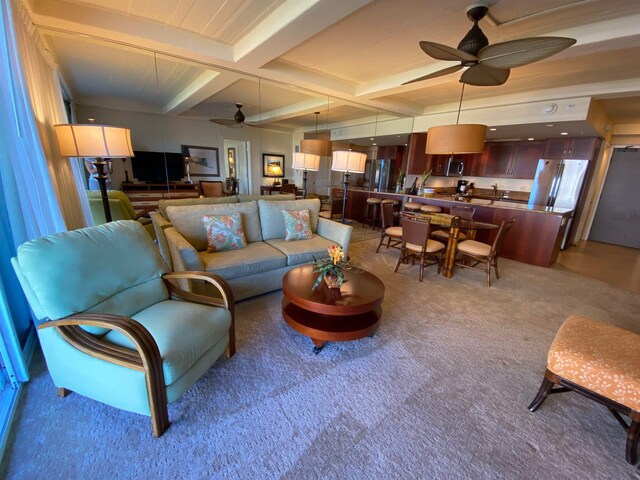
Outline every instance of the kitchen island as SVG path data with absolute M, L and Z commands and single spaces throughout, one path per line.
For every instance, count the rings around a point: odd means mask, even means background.
M 573 210 L 540 206 L 531 206 L 527 204 L 503 200 L 477 199 L 470 197 L 459 201 L 452 194 L 427 197 L 397 193 L 393 191 L 375 192 L 354 187 L 349 189 L 345 217 L 363 223 L 367 197 L 375 197 L 399 200 L 403 204 L 408 201 L 438 206 L 448 213 L 452 205 L 472 206 L 476 209 L 474 219 L 479 221 L 497 224 L 513 218 L 517 221 L 504 242 L 500 256 L 525 263 L 546 267 L 552 265 L 557 259 L 562 241 Z M 476 239 L 488 243 L 493 241 L 496 231 L 490 232 L 478 232 Z

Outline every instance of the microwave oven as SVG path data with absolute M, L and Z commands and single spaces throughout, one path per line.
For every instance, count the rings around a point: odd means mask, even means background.
M 457 159 L 449 158 L 447 164 L 446 172 L 446 176 L 462 176 L 464 171 L 464 164 L 463 160 Z

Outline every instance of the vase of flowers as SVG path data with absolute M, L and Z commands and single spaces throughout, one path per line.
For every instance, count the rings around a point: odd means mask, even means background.
M 339 246 L 330 246 L 328 249 L 329 258 L 325 258 L 314 261 L 314 272 L 319 274 L 312 288 L 312 289 L 316 289 L 320 283 L 324 281 L 328 288 L 340 288 L 344 280 L 344 270 L 349 268 L 347 261 L 343 260 L 343 249 Z
M 405 172 L 403 168 L 399 168 L 396 186 L 396 193 L 401 193 L 401 188 L 402 190 L 403 183 L 405 176 Z
M 428 171 L 428 172 L 425 170 L 422 175 L 420 180 L 419 195 L 423 195 L 426 191 L 425 186 L 425 184 L 432 172 L 432 170 Z

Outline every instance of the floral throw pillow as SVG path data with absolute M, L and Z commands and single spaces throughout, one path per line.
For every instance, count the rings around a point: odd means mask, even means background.
M 285 241 L 301 240 L 314 238 L 310 225 L 310 214 L 308 209 L 302 209 L 304 210 L 291 211 L 281 210 L 284 218 L 285 228 L 286 233 Z
M 217 252 L 245 248 L 247 244 L 244 233 L 240 213 L 226 215 L 206 215 L 202 218 L 207 234 L 208 252 Z

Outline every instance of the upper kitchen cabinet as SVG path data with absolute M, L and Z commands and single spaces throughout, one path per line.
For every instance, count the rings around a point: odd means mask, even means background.
M 547 140 L 543 158 L 548 159 L 574 159 L 591 160 L 595 154 L 596 146 L 599 143 L 597 137 L 575 137 L 573 138 L 555 138 Z
M 427 134 L 426 133 L 415 133 L 410 135 L 408 147 L 407 162 L 407 174 L 420 175 L 424 172 L 427 167 L 426 142 Z
M 487 142 L 481 158 L 481 165 L 478 169 L 478 174 L 487 177 L 497 177 L 512 178 L 533 179 L 536 171 L 538 160 L 543 157 L 546 145 L 546 141 L 529 141 L 527 142 Z

